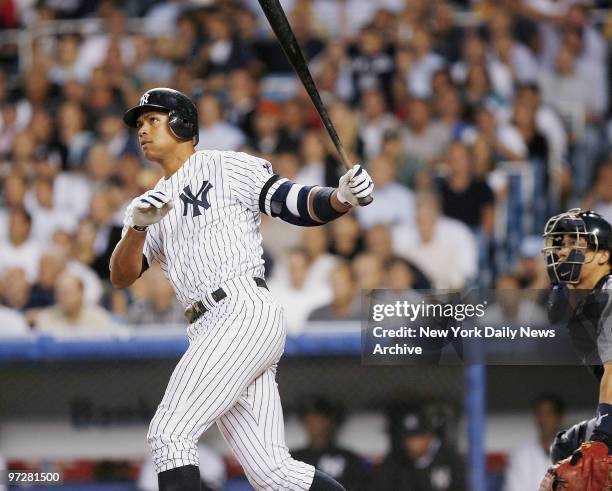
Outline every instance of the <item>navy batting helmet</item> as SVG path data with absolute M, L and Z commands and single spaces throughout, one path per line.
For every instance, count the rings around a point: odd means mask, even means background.
M 138 117 L 145 111 L 157 110 L 167 112 L 169 116 L 169 125 L 172 132 L 177 138 L 188 140 L 193 140 L 195 146 L 199 140 L 197 108 L 191 100 L 184 94 L 176 90 L 168 88 L 155 88 L 149 90 L 143 94 L 138 105 L 128 110 L 123 117 L 124 122 L 129 126 L 135 128 Z
M 575 208 L 549 219 L 545 227 L 544 236 L 546 244 L 543 250 L 547 259 L 547 267 L 550 278 L 555 283 L 579 283 L 582 267 L 585 262 L 585 253 L 587 249 L 596 251 L 601 250 L 612 250 L 612 226 L 600 215 L 592 211 L 583 211 L 579 208 Z M 569 249 L 569 254 L 562 261 L 559 255 L 560 249 Z

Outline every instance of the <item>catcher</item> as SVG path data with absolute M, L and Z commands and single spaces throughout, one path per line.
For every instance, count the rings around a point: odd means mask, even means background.
M 589 367 L 600 384 L 599 404 L 596 417 L 589 421 L 584 421 L 558 434 L 551 447 L 551 458 L 554 464 L 549 470 L 541 483 L 540 491 L 556 490 L 573 491 L 612 491 L 612 375 L 612 226 L 600 215 L 591 211 L 572 210 L 550 218 L 545 227 L 544 236 L 547 245 L 543 250 L 547 263 L 547 270 L 553 286 L 549 303 L 549 318 L 554 324 L 562 323 L 567 325 L 573 343 L 583 364 Z

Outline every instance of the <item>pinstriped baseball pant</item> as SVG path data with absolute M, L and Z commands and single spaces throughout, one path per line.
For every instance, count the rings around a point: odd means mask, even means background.
M 199 465 L 197 447 L 198 438 L 215 422 L 243 468 L 252 486 L 257 490 L 308 490 L 313 480 L 314 467 L 291 458 L 284 437 L 284 422 L 278 389 L 275 379 L 276 365 L 284 350 L 285 330 L 281 307 L 276 304 L 267 290 L 256 286 L 252 278 L 244 277 L 222 285 L 227 294 L 226 298 L 217 304 L 208 298 L 203 300 L 212 309 L 189 328 L 190 345 L 174 370 L 163 398 L 150 425 L 147 437 L 152 450 L 155 469 L 159 472 L 186 465 Z

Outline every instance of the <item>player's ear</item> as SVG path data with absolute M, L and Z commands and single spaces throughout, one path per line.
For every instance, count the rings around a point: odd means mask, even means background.
M 604 264 L 610 263 L 610 251 L 604 249 L 599 251 L 602 254 L 598 254 L 598 265 L 601 266 L 606 265 Z

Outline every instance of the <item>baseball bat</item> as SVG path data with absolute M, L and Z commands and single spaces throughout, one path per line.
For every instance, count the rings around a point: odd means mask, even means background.
M 300 79 L 317 111 L 336 149 L 345 168 L 350 170 L 352 168 L 347 154 L 325 107 L 309 70 L 307 63 L 279 0 L 258 0 L 269 23 L 294 70 Z M 364 207 L 373 201 L 372 195 L 359 199 L 359 204 Z

